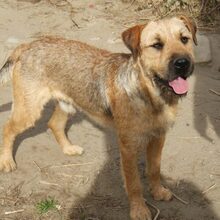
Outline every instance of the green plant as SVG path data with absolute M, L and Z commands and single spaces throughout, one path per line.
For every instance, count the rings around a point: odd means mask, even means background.
M 55 200 L 51 198 L 49 198 L 44 200 L 43 200 L 36 204 L 36 207 L 39 213 L 41 214 L 46 213 L 50 210 L 55 209 L 57 209 L 57 204 Z

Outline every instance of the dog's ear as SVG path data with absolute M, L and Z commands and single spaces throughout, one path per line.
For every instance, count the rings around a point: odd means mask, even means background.
M 136 60 L 140 52 L 140 36 L 142 31 L 145 26 L 146 25 L 137 25 L 135 26 L 130 28 L 126 30 L 122 33 L 122 37 L 123 41 L 130 51 L 131 51 L 134 58 Z
M 193 38 L 193 40 L 196 46 L 197 44 L 197 40 L 196 36 L 197 28 L 196 24 L 194 20 L 184 15 L 180 15 L 179 18 L 179 19 L 183 21 L 185 25 L 191 33 Z

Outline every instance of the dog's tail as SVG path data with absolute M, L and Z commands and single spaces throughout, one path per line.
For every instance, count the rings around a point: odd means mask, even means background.
M 11 80 L 12 76 L 12 68 L 19 58 L 22 53 L 30 48 L 30 44 L 22 44 L 16 48 L 15 49 L 8 58 L 7 60 L 1 68 L 0 71 L 0 85 L 2 85 Z
M 11 58 L 9 57 L 6 62 L 5 62 L 3 66 L 0 70 L 0 85 L 4 85 L 6 83 L 11 80 L 12 76 L 12 70 L 11 72 L 13 62 Z

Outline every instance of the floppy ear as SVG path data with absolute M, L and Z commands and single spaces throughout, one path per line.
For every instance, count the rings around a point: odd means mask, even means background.
M 197 40 L 196 36 L 197 28 L 196 24 L 193 19 L 190 18 L 186 16 L 182 15 L 181 16 L 180 14 L 179 19 L 183 21 L 186 26 L 191 33 L 193 38 L 194 43 L 195 43 L 196 46 L 197 44 Z
M 123 41 L 130 51 L 131 51 L 134 58 L 136 60 L 140 52 L 140 36 L 142 31 L 145 26 L 146 25 L 137 25 L 135 26 L 130 28 L 126 30 L 122 33 L 122 37 Z

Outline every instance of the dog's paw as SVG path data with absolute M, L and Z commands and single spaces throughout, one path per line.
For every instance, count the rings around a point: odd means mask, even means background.
M 82 155 L 83 153 L 83 148 L 79 147 L 81 146 L 73 145 L 68 145 L 70 146 L 65 146 L 63 149 L 64 154 L 69 155 Z
M 11 156 L 0 155 L 0 171 L 9 172 L 10 172 L 16 169 L 16 164 Z
M 154 199 L 155 200 L 159 201 L 161 200 L 168 201 L 172 199 L 172 192 L 168 189 L 167 189 L 162 186 L 160 186 L 151 190 L 151 193 Z
M 152 220 L 151 213 L 147 206 L 146 206 L 144 202 L 140 201 L 142 202 L 136 202 L 131 204 L 131 208 L 130 213 L 131 220 Z

